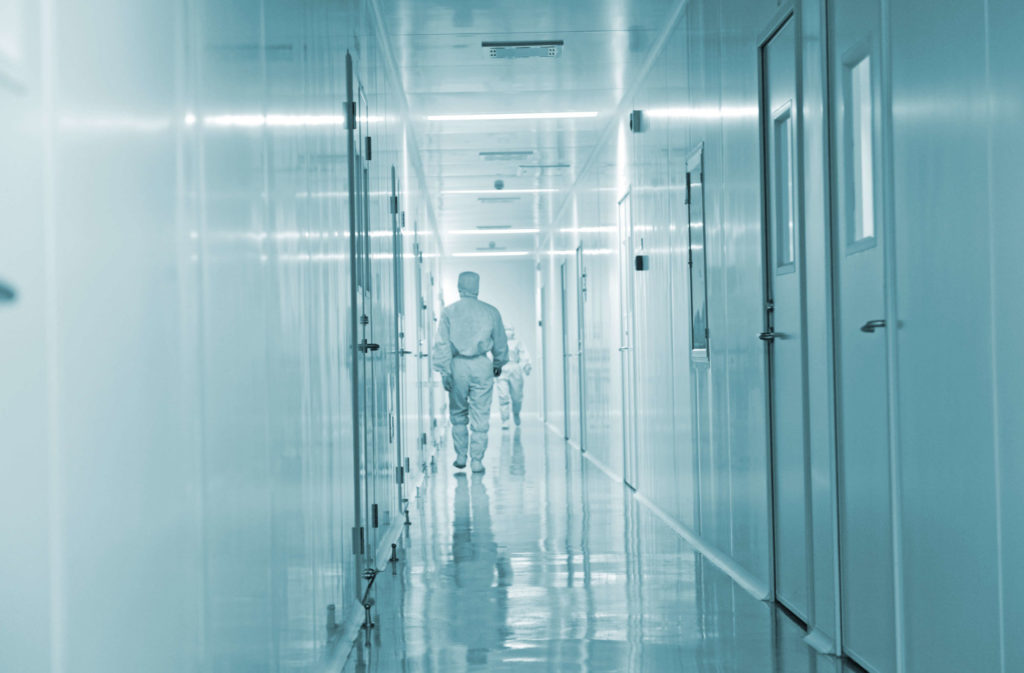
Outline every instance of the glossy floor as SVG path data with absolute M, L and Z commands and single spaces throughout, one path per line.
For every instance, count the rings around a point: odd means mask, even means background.
M 350 672 L 566 671 L 581 672 L 692 671 L 722 673 L 838 673 L 845 670 L 832 658 L 816 655 L 802 640 L 803 632 L 781 612 L 752 597 L 704 559 L 617 483 L 535 420 L 527 420 L 519 432 L 493 430 L 484 475 L 455 473 L 446 459 L 427 478 L 411 508 L 412 523 L 400 541 L 400 562 L 379 576 L 375 585 L 376 623 L 367 643 L 362 634 L 344 670 Z

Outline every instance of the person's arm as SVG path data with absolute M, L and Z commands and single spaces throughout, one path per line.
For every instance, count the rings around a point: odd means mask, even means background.
M 508 342 L 500 312 L 494 309 L 494 323 L 492 327 L 492 339 L 493 345 L 491 350 L 495 372 L 495 376 L 499 375 L 502 367 L 509 362 Z
M 452 351 L 450 340 L 450 323 L 447 311 L 442 311 L 434 344 L 432 356 L 432 368 L 441 374 L 443 384 L 446 390 L 450 390 Z

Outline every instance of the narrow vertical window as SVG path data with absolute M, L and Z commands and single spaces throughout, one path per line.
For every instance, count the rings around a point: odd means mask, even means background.
M 707 312 L 707 295 L 705 234 L 703 186 L 703 151 L 699 148 L 687 162 L 687 187 L 689 255 L 691 338 L 691 348 L 694 353 L 706 357 L 709 349 L 709 334 Z
M 847 106 L 847 141 L 848 171 L 851 184 L 850 201 L 847 205 L 848 240 L 851 244 L 875 237 L 873 149 L 873 101 L 870 57 L 866 56 L 848 68 Z
M 774 190 L 774 224 L 776 232 L 776 264 L 778 268 L 790 267 L 795 261 L 795 226 L 794 201 L 793 120 L 791 104 L 788 104 L 775 113 L 773 120 L 773 137 L 774 161 L 772 181 Z

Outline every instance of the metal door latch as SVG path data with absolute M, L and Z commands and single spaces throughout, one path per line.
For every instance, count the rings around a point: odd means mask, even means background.
M 779 336 L 776 332 L 772 331 L 767 331 L 759 334 L 758 337 L 761 340 L 767 342 L 772 342 Z
M 358 349 L 364 354 L 370 351 L 376 351 L 380 349 L 380 345 L 373 343 L 368 343 L 365 337 L 359 345 L 358 344 Z
M 860 331 L 866 333 L 874 333 L 878 329 L 886 327 L 886 322 L 884 319 L 868 320 L 864 325 L 860 327 Z

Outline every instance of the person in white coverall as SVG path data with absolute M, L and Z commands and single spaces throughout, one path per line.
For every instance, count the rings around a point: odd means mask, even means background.
M 497 308 L 478 299 L 480 276 L 473 272 L 462 272 L 458 279 L 459 301 L 445 307 L 441 313 L 433 356 L 433 368 L 441 374 L 443 386 L 449 393 L 449 405 L 453 442 L 456 455 L 455 468 L 465 468 L 468 453 L 472 460 L 472 472 L 484 472 L 482 462 L 487 446 L 494 379 L 500 375 L 508 360 L 507 340 L 501 316 Z
M 505 331 L 508 342 L 509 362 L 503 369 L 497 383 L 499 409 L 502 420 L 502 428 L 509 428 L 510 415 L 517 426 L 521 424 L 520 415 L 523 401 L 524 377 L 530 375 L 532 366 L 529 355 L 522 343 L 515 336 L 515 331 L 513 327 L 506 327 Z

